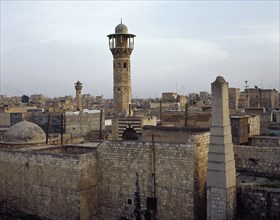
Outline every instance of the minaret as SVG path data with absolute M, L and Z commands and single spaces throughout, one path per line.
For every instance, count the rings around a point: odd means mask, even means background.
M 216 220 L 214 219 L 225 220 L 229 220 L 234 219 L 235 216 L 236 182 L 235 163 L 234 156 L 229 115 L 228 84 L 222 76 L 218 76 L 215 81 L 211 84 L 212 96 L 212 124 L 210 134 L 210 143 L 208 157 L 207 184 L 207 220 Z
M 124 117 L 130 115 L 131 115 L 130 105 L 131 103 L 131 75 L 130 56 L 134 47 L 134 39 L 135 35 L 128 33 L 128 28 L 122 22 L 115 27 L 115 33 L 107 36 L 109 39 L 109 46 L 112 53 L 114 59 L 113 62 L 114 87 L 114 101 L 115 115 Z
M 82 96 L 81 92 L 82 88 L 82 83 L 79 81 L 78 80 L 75 84 L 76 96 L 76 110 L 81 111 L 83 110 L 82 101 Z

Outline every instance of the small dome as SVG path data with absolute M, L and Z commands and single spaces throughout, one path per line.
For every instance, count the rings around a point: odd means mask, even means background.
M 221 76 L 217 76 L 216 81 L 215 79 L 216 82 L 221 84 L 226 83 L 225 79 Z
M 128 33 L 128 29 L 127 26 L 122 23 L 121 23 L 115 27 L 115 33 Z
M 28 121 L 22 121 L 18 123 L 9 128 L 6 133 L 5 133 L 3 142 L 7 143 L 20 144 L 36 144 L 45 143 L 46 139 L 46 136 L 44 131 L 38 125 Z

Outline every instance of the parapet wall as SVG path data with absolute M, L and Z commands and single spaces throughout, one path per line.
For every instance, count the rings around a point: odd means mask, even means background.
M 235 156 L 236 168 L 237 172 L 243 172 L 250 173 L 254 175 L 267 176 L 276 177 L 280 177 L 280 162 L 279 158 L 280 152 L 280 148 L 278 147 L 262 147 L 246 146 L 234 145 L 234 152 Z
M 154 126 L 144 126 L 142 130 L 142 141 L 152 141 L 152 137 L 154 137 L 154 141 L 158 142 L 169 143 L 187 143 L 196 136 L 197 137 L 201 137 L 208 132 L 209 132 L 210 129 L 206 128 L 192 127 L 182 127 Z
M 276 136 L 277 137 L 273 136 L 254 136 L 250 138 L 249 139 L 249 144 L 252 146 L 269 147 L 279 147 L 280 145 L 280 137 Z

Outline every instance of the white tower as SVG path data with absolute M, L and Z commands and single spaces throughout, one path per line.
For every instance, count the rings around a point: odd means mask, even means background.
M 236 177 L 235 164 L 232 140 L 230 123 L 229 112 L 228 89 L 228 84 L 222 76 L 218 76 L 215 81 L 211 84 L 212 96 L 212 124 L 210 134 L 210 143 L 208 157 L 207 182 L 207 218 L 213 220 L 219 219 L 220 220 L 229 220 L 234 219 L 235 215 L 236 185 Z

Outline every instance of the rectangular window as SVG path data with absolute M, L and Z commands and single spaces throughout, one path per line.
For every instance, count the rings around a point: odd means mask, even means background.
M 127 68 L 125 67 L 127 66 L 125 62 L 123 64 L 123 68 Z
M 132 198 L 128 198 L 127 200 L 127 204 L 130 205 L 134 205 L 134 200 Z

